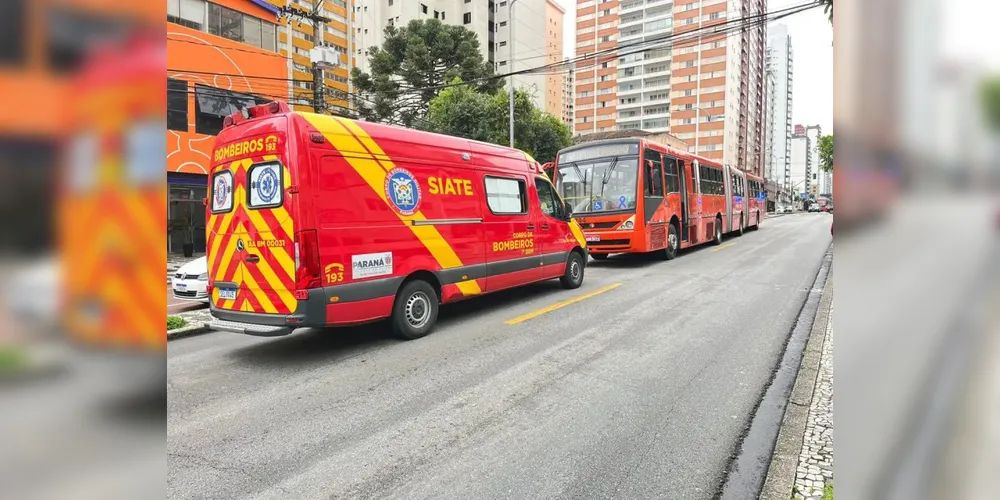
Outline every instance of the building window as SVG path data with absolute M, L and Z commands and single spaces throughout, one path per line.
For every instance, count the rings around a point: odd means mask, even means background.
M 428 8 L 426 5 L 422 4 L 421 5 L 421 10 L 423 14 L 427 14 L 428 12 Z
M 466 25 L 471 23 L 471 13 L 464 13 L 463 16 L 463 24 L 467 24 Z
M 440 19 L 440 12 L 436 10 L 434 12 L 434 18 L 436 19 Z
M 216 135 L 222 130 L 223 120 L 229 115 L 256 104 L 264 104 L 265 100 L 258 100 L 251 96 L 217 88 L 205 85 L 195 84 L 195 110 L 196 114 L 195 131 L 200 134 Z
M 441 19 L 443 22 L 446 18 L 446 14 L 443 10 L 441 13 Z
M 507 43 L 506 41 L 502 41 L 500 42 L 499 43 L 499 47 L 504 47 L 508 44 Z
M 394 4 L 394 0 L 388 0 L 388 6 L 392 7 Z
M 203 31 L 203 24 L 205 20 L 205 16 L 207 4 L 202 0 L 168 0 L 167 5 L 168 10 L 167 15 L 168 21 L 173 23 L 182 25 L 196 30 Z
M 186 81 L 168 78 L 167 83 L 167 127 L 169 130 L 188 131 L 188 87 Z
M 501 27 L 505 27 L 507 25 L 507 21 L 503 21 L 501 22 L 500 22 L 499 26 Z

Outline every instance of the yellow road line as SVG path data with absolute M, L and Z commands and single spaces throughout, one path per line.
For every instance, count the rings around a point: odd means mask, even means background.
M 576 297 L 559 302 L 504 322 L 507 325 L 515 325 L 543 315 L 562 308 L 584 300 L 614 289 L 620 287 L 623 283 L 615 283 Z
M 732 242 L 720 246 L 711 250 L 713 252 L 717 252 L 723 250 L 732 246 L 736 244 L 736 242 Z

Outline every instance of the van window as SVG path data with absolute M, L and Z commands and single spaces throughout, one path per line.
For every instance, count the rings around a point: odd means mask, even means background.
M 211 194 L 212 202 L 212 213 L 218 213 L 227 212 L 231 210 L 233 206 L 233 199 L 232 195 L 233 183 L 233 173 L 229 170 L 223 170 L 213 175 L 212 182 L 212 190 Z
M 548 181 L 536 177 L 535 181 L 537 193 L 540 201 L 541 209 L 544 214 L 554 218 L 558 218 L 559 211 L 554 189 Z
M 487 176 L 484 180 L 488 206 L 493 214 L 500 215 L 527 214 L 527 199 L 525 180 Z
M 281 163 L 275 161 L 252 165 L 248 171 L 247 178 L 249 182 L 248 205 L 251 209 L 267 208 L 281 206 L 283 202 L 283 180 Z

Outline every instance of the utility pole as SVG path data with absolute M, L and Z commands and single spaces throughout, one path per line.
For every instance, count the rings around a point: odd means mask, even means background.
M 514 6 L 517 0 L 510 0 L 508 8 L 508 22 L 509 30 L 508 34 L 509 54 L 509 62 L 508 66 L 509 72 L 514 73 L 514 26 L 515 24 L 513 14 L 514 10 Z M 514 148 L 514 124 L 515 120 L 514 115 L 515 108 L 514 103 L 514 76 L 510 75 L 509 102 L 509 147 Z
M 279 8 L 280 16 L 290 18 L 300 22 L 307 20 L 312 22 L 314 33 L 314 47 L 320 47 L 324 45 L 323 39 L 325 31 L 324 26 L 332 20 L 322 15 L 322 8 L 324 0 L 313 0 L 313 8 L 311 12 L 305 11 L 290 4 Z M 323 113 L 326 109 L 325 93 L 322 66 L 313 58 L 311 67 L 313 78 L 313 107 L 315 113 Z M 291 43 L 291 36 L 289 42 Z

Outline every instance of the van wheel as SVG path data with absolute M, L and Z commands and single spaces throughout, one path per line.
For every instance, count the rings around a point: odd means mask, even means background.
M 582 258 L 578 252 L 572 251 L 569 256 L 564 274 L 559 280 L 564 289 L 575 289 L 580 287 L 583 283 L 585 266 Z
M 391 321 L 393 332 L 400 337 L 409 340 L 420 338 L 427 335 L 431 330 L 436 322 L 439 306 L 437 294 L 431 285 L 421 280 L 414 280 L 405 284 L 398 294 L 394 303 Z
M 663 250 L 663 255 L 666 260 L 671 260 L 676 258 L 680 245 L 680 238 L 679 231 L 676 224 L 672 223 L 668 227 L 667 248 Z
M 720 245 L 723 239 L 722 232 L 722 221 L 720 216 L 715 219 L 715 234 L 713 240 L 713 245 Z
M 609 254 L 599 253 L 593 253 L 589 255 L 595 259 L 595 260 L 602 261 L 606 260 L 609 258 Z

